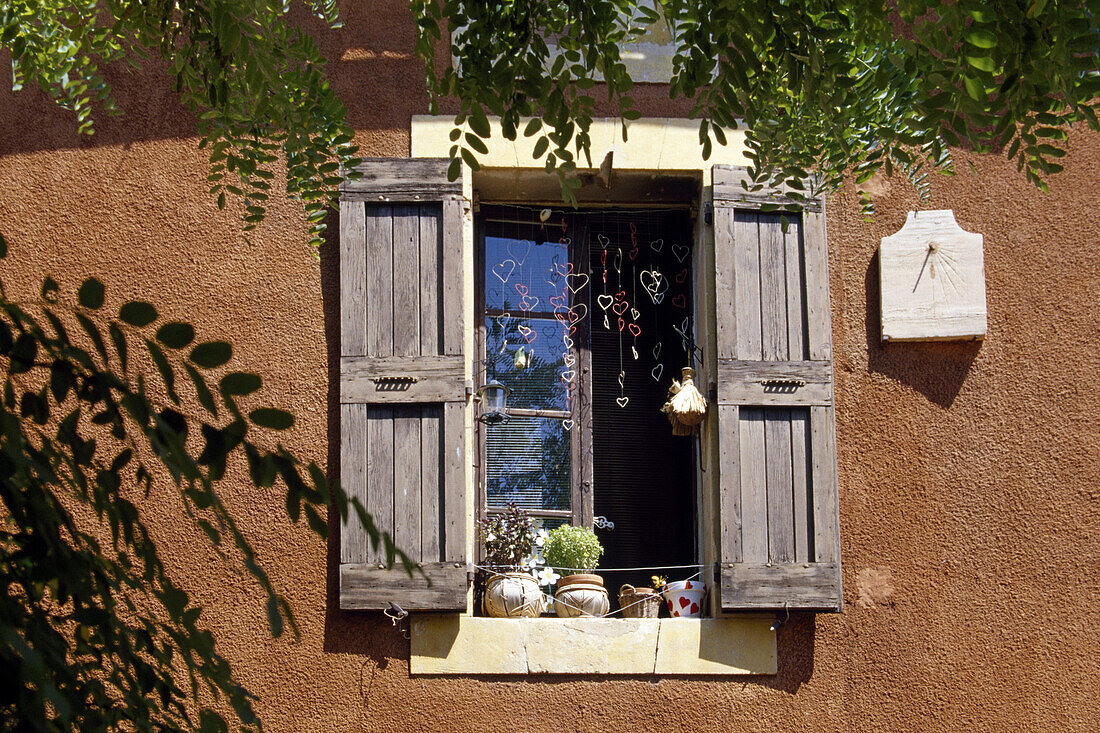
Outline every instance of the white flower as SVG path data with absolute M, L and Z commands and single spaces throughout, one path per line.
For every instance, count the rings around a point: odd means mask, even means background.
M 540 557 L 532 556 L 525 557 L 521 563 L 523 568 L 532 571 L 538 568 L 542 563 Z
M 541 528 L 536 531 L 534 540 L 534 544 L 538 547 L 544 546 L 549 534 L 546 529 Z
M 491 533 L 489 533 L 485 538 L 485 543 L 493 542 L 497 539 L 496 538 L 495 534 Z
M 550 566 L 539 571 L 537 578 L 539 586 L 552 586 L 561 576 Z

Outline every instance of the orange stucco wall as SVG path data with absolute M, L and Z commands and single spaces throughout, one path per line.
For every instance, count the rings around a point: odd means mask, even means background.
M 796 617 L 779 631 L 779 675 L 746 679 L 417 679 L 408 675 L 408 644 L 383 618 L 337 611 L 333 545 L 288 522 L 278 492 L 254 489 L 238 465 L 223 490 L 301 625 L 301 638 L 270 640 L 256 586 L 235 567 L 218 559 L 179 515 L 167 481 L 146 504 L 165 542 L 164 554 L 197 601 L 271 730 L 631 730 L 666 725 L 685 730 L 1096 730 L 1100 725 L 1100 423 L 1099 206 L 1100 134 L 1073 133 L 1065 170 L 1043 196 L 1002 158 L 957 152 L 958 176 L 937 178 L 929 208 L 951 208 L 964 229 L 985 234 L 989 335 L 983 344 L 879 345 L 876 247 L 918 205 L 912 190 L 896 181 L 877 184 L 875 220 L 863 221 L 851 190 L 831 198 L 829 226 L 845 601 L 844 614 Z M 101 120 L 99 135 L 78 139 L 72 118 L 35 91 L 13 92 L 0 74 L 0 228 L 12 251 L 0 270 L 9 292 L 35 296 L 41 276 L 52 273 L 70 296 L 86 275 L 105 280 L 110 298 L 147 297 L 165 314 L 189 318 L 205 338 L 228 337 L 235 345 L 234 366 L 265 375 L 265 401 L 293 410 L 299 422 L 286 441 L 301 456 L 335 466 L 332 362 L 338 330 L 335 249 L 323 248 L 319 266 L 304 246 L 304 227 L 294 204 L 277 203 L 260 229 L 245 239 L 232 212 L 218 212 L 205 188 L 206 164 L 191 121 L 173 100 L 163 75 L 120 71 L 114 76 L 125 117 Z M 348 4 L 345 29 L 318 35 L 366 155 L 407 156 L 409 116 L 427 111 L 420 62 L 412 54 L 412 26 L 403 2 Z M 634 95 L 647 117 L 686 113 L 656 86 Z

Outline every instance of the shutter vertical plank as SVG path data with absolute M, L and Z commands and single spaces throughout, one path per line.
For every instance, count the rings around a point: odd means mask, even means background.
M 764 361 L 787 360 L 787 340 L 788 336 L 785 246 L 781 215 L 761 214 L 759 227 L 760 313 L 762 357 Z
M 736 269 L 732 248 L 728 246 L 715 248 L 715 263 L 716 297 L 715 301 L 717 332 L 717 350 L 718 358 L 736 358 L 738 322 L 734 299 L 736 276 Z M 716 207 L 713 215 L 716 241 L 731 242 L 735 241 L 735 229 L 738 225 L 733 209 L 729 207 Z
M 342 427 L 340 441 L 340 482 L 348 496 L 358 498 L 366 507 L 367 459 L 367 404 L 341 404 L 340 409 Z M 348 521 L 343 524 L 340 531 L 341 562 L 362 563 L 367 561 L 368 539 L 353 510 L 348 513 Z
M 416 406 L 394 408 L 393 427 L 393 474 L 394 520 L 393 537 L 396 545 L 420 560 L 421 538 L 420 534 L 422 441 L 421 436 L 421 407 Z
M 834 415 L 832 407 L 811 407 L 810 412 L 810 424 L 813 448 L 812 461 L 812 483 L 814 487 L 814 519 L 816 561 L 820 563 L 839 563 L 839 511 L 837 487 Z
M 465 440 L 454 440 L 452 436 L 464 437 L 465 426 L 464 405 L 460 403 L 444 403 L 443 408 L 442 434 L 445 440 L 443 458 L 441 466 L 445 505 L 442 514 L 443 524 L 441 528 L 443 561 L 464 561 L 466 551 L 465 543 L 467 511 L 465 491 L 461 490 L 465 483 Z
M 419 291 L 426 283 L 421 279 L 419 231 L 420 227 L 419 206 L 394 206 L 393 211 L 392 273 L 393 303 L 393 356 L 411 356 L 420 354 L 420 333 L 421 313 Z
M 392 281 L 393 277 L 392 248 L 393 227 L 392 208 L 387 205 L 368 208 L 366 232 L 367 281 L 366 311 L 368 315 L 366 341 L 367 355 L 383 357 L 393 355 L 393 300 Z
M 734 305 L 738 326 L 736 335 L 737 358 L 749 360 L 761 359 L 760 261 L 759 256 L 760 247 L 759 216 L 752 212 L 736 211 L 735 218 L 733 249 L 734 265 L 736 272 Z
M 742 561 L 765 563 L 768 559 L 767 496 L 766 473 L 765 414 L 761 408 L 741 408 L 740 413 L 740 463 L 742 534 Z
M 803 563 L 814 561 L 813 545 L 812 516 L 810 512 L 810 502 L 813 489 L 809 467 L 808 440 L 809 425 L 808 412 L 804 409 L 792 409 L 791 414 L 791 448 L 793 520 L 794 524 L 795 562 Z
M 341 355 L 361 355 L 365 353 L 366 339 L 366 315 L 367 309 L 366 292 L 367 270 L 365 238 L 366 214 L 363 202 L 341 202 L 340 237 L 341 258 L 340 264 L 341 312 Z
M 785 253 L 787 302 L 786 306 L 788 333 L 787 339 L 788 349 L 787 353 L 783 358 L 791 360 L 803 360 L 808 358 L 806 346 L 807 338 L 805 323 L 805 289 L 804 268 L 802 252 L 802 222 L 800 217 L 794 217 L 790 220 L 788 230 L 784 235 Z
M 440 333 L 443 321 L 440 305 L 440 282 L 439 265 L 441 258 L 440 224 L 441 214 L 437 206 L 421 206 L 419 214 L 419 256 L 420 302 L 419 313 L 420 355 L 440 354 Z
M 741 562 L 743 558 L 742 541 L 742 532 L 740 430 L 740 418 L 738 405 L 718 405 L 718 427 L 721 438 L 719 445 L 719 477 L 720 557 L 729 562 Z
M 828 259 L 826 237 L 824 203 L 822 203 L 822 211 L 818 213 L 803 213 L 803 235 L 805 258 L 806 304 L 807 322 L 806 327 L 808 339 L 809 358 L 815 360 L 832 360 L 831 323 L 829 293 Z
M 368 407 L 367 422 L 366 510 L 372 517 L 379 530 L 393 534 L 394 530 L 394 508 L 393 504 L 394 460 L 393 407 Z M 368 563 L 382 563 L 386 560 L 384 550 L 380 547 L 367 553 Z
M 440 527 L 441 462 L 440 435 L 441 410 L 437 405 L 422 407 L 421 428 L 421 484 L 420 488 L 421 556 L 423 560 L 435 562 L 441 560 L 439 537 Z
M 792 563 L 795 555 L 795 543 L 793 517 L 792 456 L 790 410 L 772 410 L 765 411 L 766 418 L 764 424 L 766 452 L 767 516 L 768 538 L 768 561 L 776 563 Z
M 464 322 L 465 314 L 462 306 L 464 297 L 464 266 L 463 209 L 461 200 L 444 200 L 442 222 L 443 229 L 442 252 L 442 332 L 443 336 L 442 353 L 447 355 L 462 354 L 464 341 Z M 448 441 L 454 437 L 450 433 L 446 433 Z

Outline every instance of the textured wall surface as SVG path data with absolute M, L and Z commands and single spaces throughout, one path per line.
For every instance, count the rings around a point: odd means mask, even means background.
M 937 178 L 929 208 L 951 208 L 963 228 L 984 234 L 990 333 L 983 344 L 878 344 L 876 247 L 918 203 L 912 191 L 898 181 L 875 181 L 876 218 L 863 222 L 851 190 L 830 199 L 829 227 L 845 597 L 845 614 L 796 617 L 779 631 L 779 675 L 745 680 L 554 678 L 475 679 L 409 678 L 408 645 L 384 619 L 335 610 L 334 548 L 287 520 L 278 492 L 253 489 L 241 465 L 231 472 L 223 490 L 300 622 L 302 637 L 270 640 L 257 587 L 234 566 L 218 559 L 182 519 L 168 482 L 162 482 L 146 505 L 159 525 L 167 559 L 198 602 L 241 678 L 255 693 L 269 730 L 632 730 L 674 719 L 676 728 L 706 730 L 1096 730 L 1100 725 L 1100 600 L 1100 383 L 1097 379 L 1100 207 L 1096 207 L 1100 136 L 1076 131 L 1065 169 L 1043 196 L 1001 158 L 957 153 L 958 176 Z M 245 239 L 232 212 L 218 212 L 205 187 L 206 168 L 191 121 L 172 99 L 167 80 L 154 72 L 120 72 L 115 76 L 125 117 L 101 120 L 99 135 L 87 141 L 76 137 L 72 118 L 34 90 L 12 93 L 5 73 L 0 80 L 0 227 L 12 250 L 0 273 L 9 292 L 34 297 L 41 277 L 52 273 L 71 297 L 84 276 L 104 279 L 112 302 L 144 296 L 167 315 L 190 318 L 203 338 L 228 337 L 235 345 L 234 366 L 265 375 L 264 401 L 292 410 L 299 420 L 287 443 L 301 456 L 333 464 L 332 361 L 338 331 L 335 251 L 330 244 L 317 264 L 306 250 L 303 226 L 293 203 L 276 204 L 260 229 Z M 428 111 L 405 4 L 394 1 L 349 8 L 346 28 L 320 36 L 365 153 L 407 156 L 409 116 Z M 659 86 L 634 95 L 647 117 L 686 114 Z

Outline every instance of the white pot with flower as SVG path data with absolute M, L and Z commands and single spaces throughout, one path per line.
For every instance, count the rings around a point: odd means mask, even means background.
M 594 532 L 586 527 L 562 526 L 549 531 L 542 549 L 549 568 L 566 569 L 576 573 L 559 578 L 555 597 L 554 610 L 559 617 L 604 616 L 610 608 L 609 598 L 601 576 L 592 573 L 604 551 Z
M 538 582 L 530 570 L 537 567 L 532 551 L 535 536 L 534 523 L 524 511 L 511 505 L 505 513 L 488 516 L 479 523 L 479 533 L 485 548 L 484 562 L 490 571 L 485 585 L 482 607 L 487 616 L 510 618 L 539 616 L 545 608 L 544 598 Z

